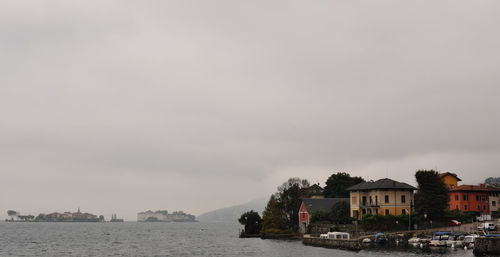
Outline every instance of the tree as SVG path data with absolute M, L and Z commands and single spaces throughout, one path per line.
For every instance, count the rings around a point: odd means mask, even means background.
M 17 216 L 18 215 L 17 211 L 12 210 L 8 210 L 7 212 L 8 216 Z
M 445 216 L 445 211 L 448 207 L 449 193 L 448 189 L 444 183 L 439 177 L 437 172 L 433 170 L 420 170 L 415 173 L 416 180 L 418 184 L 418 189 L 415 195 L 415 209 L 420 215 L 426 214 L 428 219 L 433 220 L 442 220 Z
M 239 219 L 238 220 L 240 224 L 244 225 L 245 229 L 245 234 L 250 235 L 258 234 L 260 232 L 262 220 L 259 214 L 252 210 L 251 211 L 243 213 Z
M 334 223 L 339 224 L 347 224 L 351 222 L 350 213 L 350 204 L 344 201 L 339 201 L 332 206 L 331 213 L 331 219 Z
M 288 228 L 288 220 L 285 213 L 277 199 L 276 195 L 272 195 L 269 200 L 263 212 L 262 221 L 262 231 L 266 232 L 266 231 L 270 229 L 287 230 Z
M 350 174 L 343 172 L 339 172 L 331 175 L 327 180 L 324 190 L 324 196 L 328 198 L 349 198 L 349 193 L 346 189 L 352 186 L 366 181 L 360 177 L 351 177 Z
M 299 220 L 298 216 L 300 206 L 302 202 L 302 198 L 307 197 L 307 189 L 311 186 L 307 180 L 298 178 L 291 178 L 287 180 L 289 181 L 283 183 L 278 189 L 278 196 L 277 200 L 281 207 L 284 211 L 289 221 L 289 229 L 293 231 L 298 230 Z

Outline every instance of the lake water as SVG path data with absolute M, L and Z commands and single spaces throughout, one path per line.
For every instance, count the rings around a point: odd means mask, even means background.
M 237 236 L 240 225 L 231 223 L 135 223 L 131 222 L 119 223 L 12 223 L 0 222 L 0 256 L 165 256 L 247 256 L 268 257 L 303 256 L 311 257 L 320 256 L 356 257 L 371 256 L 415 256 L 442 256 L 439 254 L 424 254 L 404 252 L 384 251 L 368 251 L 354 252 L 305 246 L 299 241 L 286 241 L 251 239 L 239 239 Z M 473 256 L 472 251 L 453 250 L 443 256 Z

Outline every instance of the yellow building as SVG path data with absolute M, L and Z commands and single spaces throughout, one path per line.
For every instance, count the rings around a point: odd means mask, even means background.
M 438 175 L 448 188 L 449 189 L 454 188 L 458 186 L 458 182 L 462 180 L 454 173 L 446 172 L 444 173 L 439 173 L 439 175 Z
M 351 217 L 359 219 L 363 217 L 363 215 L 368 214 L 395 215 L 405 215 L 411 213 L 414 200 L 414 191 L 416 188 L 410 185 L 386 178 L 371 182 L 364 182 L 353 186 L 347 189 L 350 193 L 350 213 Z

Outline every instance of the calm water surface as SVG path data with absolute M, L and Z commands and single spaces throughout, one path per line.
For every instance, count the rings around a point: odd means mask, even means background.
M 252 239 L 237 239 L 239 225 L 230 223 L 104 223 L 12 223 L 0 222 L 0 256 L 247 256 L 270 257 L 301 256 L 313 257 L 326 256 L 351 257 L 376 256 L 384 257 L 393 256 L 441 256 L 440 254 L 424 254 L 404 252 L 370 251 L 353 252 L 305 246 L 298 241 L 283 241 Z M 454 250 L 442 255 L 452 257 L 465 256 L 469 257 L 473 256 L 472 251 Z

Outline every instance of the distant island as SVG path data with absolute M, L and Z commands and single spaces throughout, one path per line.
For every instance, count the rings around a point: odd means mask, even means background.
M 99 216 L 89 213 L 82 213 L 79 208 L 77 212 L 62 212 L 64 213 L 55 212 L 47 214 L 40 214 L 36 217 L 32 215 L 21 215 L 19 212 L 12 210 L 7 211 L 9 218 L 5 221 L 12 222 L 105 222 L 103 214 Z
M 184 213 L 183 211 L 176 211 L 172 213 L 168 213 L 168 211 L 166 210 L 159 210 L 154 212 L 150 210 L 143 212 L 139 212 L 137 215 L 137 221 L 140 222 L 197 222 L 194 215 Z

